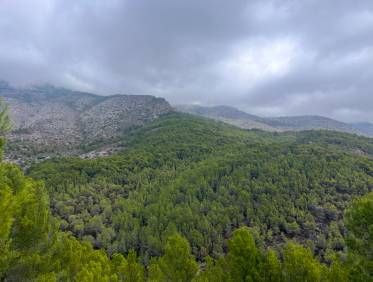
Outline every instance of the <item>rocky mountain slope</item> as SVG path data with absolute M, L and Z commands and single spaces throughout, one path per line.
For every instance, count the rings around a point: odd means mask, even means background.
M 9 111 L 13 124 L 13 131 L 8 135 L 9 146 L 13 146 L 11 151 L 21 153 L 22 149 L 29 151 L 56 151 L 70 153 L 84 147 L 91 146 L 100 142 L 107 142 L 123 135 L 131 128 L 140 126 L 147 122 L 155 119 L 161 115 L 172 111 L 171 106 L 163 99 L 145 95 L 125 95 L 103 96 L 57 88 L 48 86 L 25 89 L 19 89 L 4 85 L 0 86 L 0 95 L 9 106 Z M 17 158 L 16 155 L 9 158 Z
M 373 136 L 373 125 L 369 123 L 357 124 L 349 124 L 345 123 L 325 117 L 319 116 L 299 116 L 267 118 L 257 116 L 249 114 L 232 107 L 225 106 L 207 107 L 190 105 L 175 106 L 179 111 L 210 118 L 228 123 L 242 128 L 251 129 L 258 129 L 270 131 L 291 131 L 314 130 L 320 129 L 337 131 L 368 136 Z

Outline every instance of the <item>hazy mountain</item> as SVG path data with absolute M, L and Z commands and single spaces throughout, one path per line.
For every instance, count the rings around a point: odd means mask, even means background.
M 260 129 L 270 131 L 278 131 L 278 129 L 268 124 L 264 123 L 262 118 L 239 110 L 233 107 L 225 106 L 206 107 L 194 105 L 178 105 L 174 107 L 179 111 L 182 112 L 219 120 L 236 126 L 241 128 L 250 129 Z
M 298 131 L 303 130 L 322 129 L 338 131 L 351 133 L 362 134 L 355 128 L 349 124 L 325 117 L 319 116 L 291 116 L 289 117 L 285 117 L 267 118 L 265 119 L 266 123 L 274 127 L 284 131 Z
M 373 124 L 368 122 L 363 122 L 359 123 L 355 123 L 351 125 L 355 126 L 353 127 L 359 130 L 369 136 L 373 136 Z
M 319 116 L 297 116 L 265 118 L 249 114 L 232 107 L 224 106 L 207 107 L 190 105 L 175 106 L 179 111 L 223 121 L 242 128 L 251 129 L 260 129 L 270 131 L 295 131 L 324 129 L 363 135 L 373 136 L 373 125 L 368 123 L 366 124 L 349 124 L 325 117 Z
M 2 83 L 0 87 L 0 95 L 9 104 L 10 115 L 13 122 L 13 130 L 9 135 L 10 145 L 15 144 L 34 146 L 33 150 L 42 147 L 60 151 L 73 149 L 103 141 L 111 140 L 124 134 L 129 129 L 143 124 L 156 118 L 161 115 L 172 111 L 171 106 L 162 98 L 144 95 L 124 95 L 100 96 L 88 93 L 79 92 L 47 86 L 24 89 L 17 89 Z

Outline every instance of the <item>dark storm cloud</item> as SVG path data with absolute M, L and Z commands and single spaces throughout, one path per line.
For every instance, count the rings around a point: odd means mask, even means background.
M 348 121 L 359 120 L 373 120 L 373 1 L 334 1 L 290 0 L 277 1 L 169 0 L 151 1 L 139 0 L 83 0 L 79 1 L 67 0 L 0 0 L 0 78 L 15 84 L 50 83 L 71 88 L 97 92 L 104 94 L 114 93 L 151 94 L 162 96 L 176 103 L 229 104 L 257 114 L 274 115 L 303 114 L 321 114 Z

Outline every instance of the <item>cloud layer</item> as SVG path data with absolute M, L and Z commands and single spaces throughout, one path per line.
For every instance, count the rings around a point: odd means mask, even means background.
M 325 1 L 309 0 L 254 1 L 196 0 L 181 1 L 169 0 L 150 1 L 142 0 L 80 0 L 2 0 L 0 6 L 0 78 L 17 85 L 49 83 L 70 88 L 101 93 L 151 94 L 164 97 L 174 103 L 225 104 L 235 106 L 252 113 L 266 115 L 287 115 L 320 114 L 346 121 L 373 120 L 373 2 L 369 0 L 362 1 L 338 0 Z

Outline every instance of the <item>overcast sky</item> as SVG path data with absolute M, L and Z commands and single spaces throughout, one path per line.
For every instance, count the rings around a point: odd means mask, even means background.
M 315 114 L 323 115 L 346 121 L 373 121 L 373 0 L 282 0 L 278 1 L 216 0 L 19 0 L 0 0 L 0 78 L 16 85 L 44 83 L 103 94 L 149 94 L 164 97 L 174 104 L 195 103 L 206 105 L 226 104 L 238 107 L 251 113 L 269 116 Z

